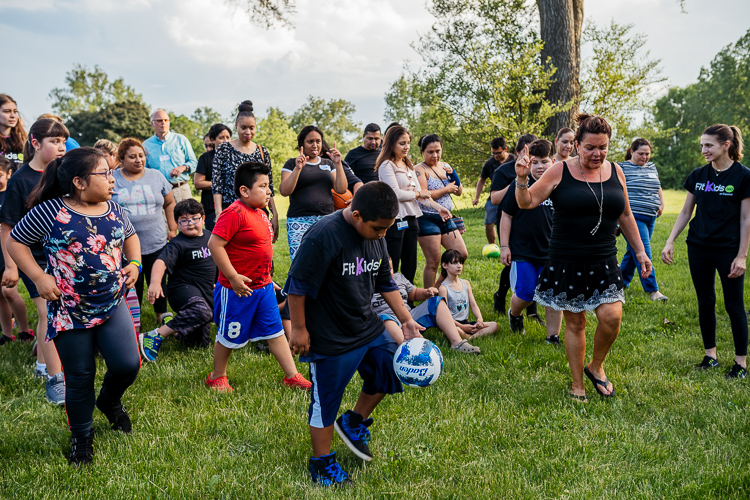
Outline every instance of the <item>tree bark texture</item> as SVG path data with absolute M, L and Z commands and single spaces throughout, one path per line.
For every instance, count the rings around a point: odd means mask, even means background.
M 553 104 L 561 104 L 573 100 L 574 104 L 570 110 L 558 113 L 549 120 L 544 135 L 553 136 L 560 128 L 571 127 L 574 123 L 574 116 L 578 111 L 581 94 L 580 79 L 580 58 L 584 0 L 537 0 L 540 17 L 540 34 L 544 44 L 541 56 L 543 61 L 549 61 L 556 69 L 553 82 L 546 92 L 546 99 Z

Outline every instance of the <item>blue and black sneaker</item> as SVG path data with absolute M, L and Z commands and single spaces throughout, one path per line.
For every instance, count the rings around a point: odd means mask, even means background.
M 370 418 L 363 420 L 361 415 L 350 410 L 348 410 L 337 419 L 334 425 L 336 431 L 353 453 L 365 461 L 372 461 L 372 456 L 368 444 L 371 436 L 368 428 L 374 421 Z
M 321 486 L 329 487 L 330 486 L 340 486 L 353 485 L 354 483 L 336 461 L 335 451 L 319 458 L 311 457 L 309 463 L 309 469 L 313 482 Z
M 163 337 L 155 329 L 148 332 L 139 334 L 139 342 L 142 354 L 145 359 L 150 362 L 156 361 L 163 339 Z

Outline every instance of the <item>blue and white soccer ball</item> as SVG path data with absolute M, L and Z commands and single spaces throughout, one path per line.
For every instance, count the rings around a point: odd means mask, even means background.
M 394 370 L 403 384 L 413 387 L 426 387 L 433 384 L 440 376 L 443 365 L 443 357 L 437 346 L 429 340 L 422 338 L 413 338 L 401 344 L 394 355 Z

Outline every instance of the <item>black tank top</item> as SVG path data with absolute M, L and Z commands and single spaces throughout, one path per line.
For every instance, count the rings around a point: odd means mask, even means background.
M 615 231 L 618 219 L 625 209 L 625 200 L 623 188 L 619 180 L 615 166 L 611 164 L 611 177 L 601 184 L 588 178 L 591 190 L 586 182 L 577 180 L 570 173 L 567 165 L 564 161 L 561 181 L 550 196 L 554 206 L 549 255 L 550 259 L 571 262 L 585 262 L 602 260 L 617 255 Z M 603 183 L 603 212 L 601 224 L 595 234 L 591 234 L 599 219 L 599 207 L 597 200 L 601 200 Z

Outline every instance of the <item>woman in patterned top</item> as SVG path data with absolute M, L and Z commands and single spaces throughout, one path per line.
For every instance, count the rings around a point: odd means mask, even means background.
M 95 405 L 106 415 L 114 430 L 131 433 L 131 422 L 121 400 L 125 391 L 136 379 L 140 366 L 140 357 L 132 320 L 123 296 L 126 288 L 133 285 L 139 274 L 140 242 L 124 210 L 111 200 L 115 182 L 102 150 L 87 147 L 73 150 L 50 164 L 29 200 L 31 209 L 12 230 L 8 243 L 8 251 L 20 269 L 32 279 L 42 297 L 48 301 L 48 325 L 46 340 L 53 340 L 63 366 L 67 388 L 65 399 L 66 410 L 72 435 L 72 450 L 68 458 L 72 465 L 88 465 L 93 459 L 93 411 Z M 107 365 L 101 391 L 95 402 L 96 349 L 101 352 Z M 35 262 L 29 246 L 42 243 L 50 275 Z M 125 267 L 121 267 L 123 253 L 130 261 Z
M 213 163 L 212 182 L 211 188 L 213 193 L 215 209 L 215 216 L 217 221 L 222 211 L 238 199 L 234 189 L 234 182 L 235 174 L 239 166 L 247 162 L 255 162 L 262 163 L 271 168 L 271 159 L 268 150 L 264 147 L 252 142 L 257 130 L 256 125 L 256 119 L 253 113 L 253 106 L 251 101 L 245 100 L 238 107 L 238 113 L 234 124 L 239 138 L 217 145 Z M 278 238 L 279 230 L 278 215 L 274 200 L 274 194 L 272 176 L 269 175 L 269 187 L 271 191 L 271 198 L 268 206 L 272 215 L 271 223 L 274 231 L 273 243 Z

